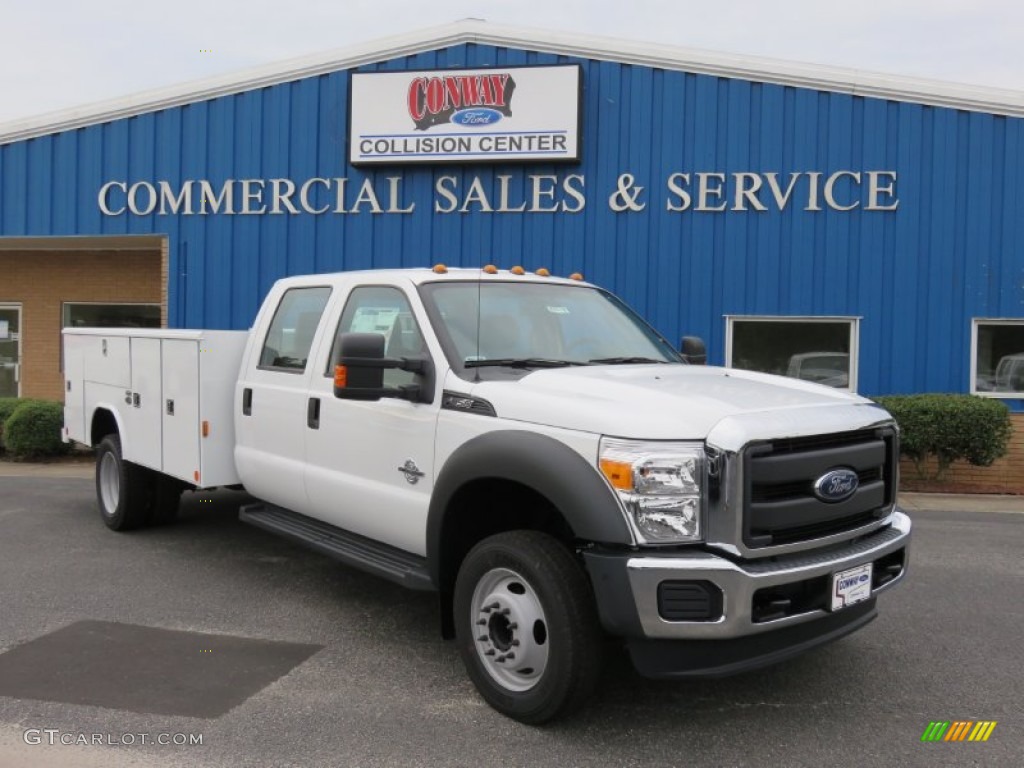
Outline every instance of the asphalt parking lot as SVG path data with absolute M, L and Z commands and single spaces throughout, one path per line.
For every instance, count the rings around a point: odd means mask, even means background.
M 614 660 L 591 707 L 571 720 L 543 728 L 522 727 L 487 708 L 464 675 L 454 647 L 438 637 L 434 600 L 351 570 L 236 521 L 240 493 L 188 494 L 177 525 L 115 535 L 102 526 L 87 478 L 0 477 L 0 766 L 576 766 L 856 766 L 1021 765 L 1024 761 L 1024 653 L 1021 641 L 1024 628 L 1024 514 L 917 510 L 909 579 L 880 602 L 881 618 L 847 639 L 772 668 L 724 680 L 672 684 L 642 680 L 620 659 Z M 933 720 L 990 720 L 998 723 L 986 743 L 921 743 L 922 731 Z M 97 733 L 115 744 L 62 745 Z

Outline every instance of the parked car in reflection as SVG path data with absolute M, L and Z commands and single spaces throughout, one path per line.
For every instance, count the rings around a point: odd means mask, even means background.
M 1024 352 L 1004 356 L 1000 359 L 995 370 L 993 390 L 999 392 L 1024 392 Z
M 849 353 L 828 352 L 822 351 L 801 353 L 791 356 L 789 360 L 786 375 L 792 377 L 836 388 L 849 388 Z

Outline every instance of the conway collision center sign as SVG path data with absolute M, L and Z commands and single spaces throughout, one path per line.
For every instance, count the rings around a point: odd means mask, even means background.
M 351 85 L 349 161 L 354 165 L 425 163 L 472 161 L 514 162 L 519 161 L 579 161 L 579 130 L 581 70 L 577 64 L 564 66 L 359 73 L 353 73 Z

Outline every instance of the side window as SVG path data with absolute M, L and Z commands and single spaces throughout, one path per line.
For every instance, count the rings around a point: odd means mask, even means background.
M 423 357 L 427 352 L 421 332 L 405 296 L 400 290 L 391 287 L 369 286 L 354 289 L 349 297 L 341 317 L 334 342 L 327 375 L 333 375 L 333 365 L 339 353 L 338 346 L 341 334 L 350 332 L 361 333 L 379 333 L 385 337 L 385 357 Z M 417 374 L 395 369 L 385 369 L 383 376 L 384 387 L 397 387 L 413 384 Z
M 261 351 L 259 368 L 296 373 L 304 372 L 315 333 L 331 292 L 329 287 L 290 288 L 283 296 L 272 321 Z

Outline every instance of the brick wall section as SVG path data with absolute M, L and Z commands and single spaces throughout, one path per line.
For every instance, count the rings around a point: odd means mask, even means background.
M 1013 428 L 1008 453 L 989 467 L 977 467 L 964 462 L 957 462 L 951 466 L 943 482 L 919 481 L 913 461 L 901 460 L 901 489 L 911 491 L 970 493 L 1024 494 L 1024 413 L 1014 413 L 1010 415 Z M 934 476 L 935 461 L 928 461 L 925 470 Z
M 21 303 L 21 396 L 63 401 L 63 378 L 60 369 L 60 332 L 62 324 L 62 302 L 134 302 L 161 303 L 163 307 L 162 317 L 166 318 L 165 255 L 158 249 L 142 251 L 63 251 L 0 252 L 0 302 Z

